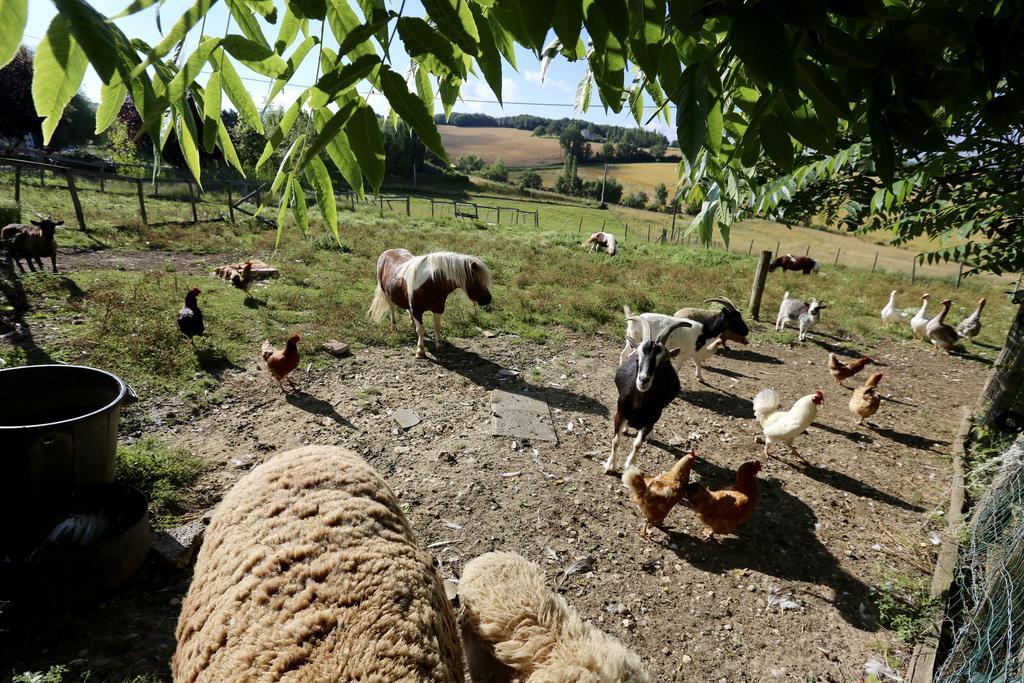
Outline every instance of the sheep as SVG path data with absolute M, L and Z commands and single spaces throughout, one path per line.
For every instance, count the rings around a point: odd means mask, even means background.
M 679 352 L 673 356 L 673 365 L 677 373 L 681 373 L 681 364 L 688 359 L 692 360 L 695 370 L 695 378 L 701 383 L 705 383 L 702 373 L 702 359 L 699 353 L 703 347 L 720 334 L 709 334 L 702 323 L 692 320 L 686 320 L 690 325 L 676 327 L 676 331 L 666 340 L 666 347 Z M 639 342 L 637 332 L 639 324 L 636 320 L 643 320 L 650 326 L 652 335 L 658 335 L 667 327 L 679 321 L 678 317 L 654 313 L 644 313 L 633 316 L 628 306 L 623 306 L 627 323 L 626 342 L 619 358 L 620 367 L 634 351 Z
M 0 242 L 5 242 L 12 258 L 22 274 L 26 272 L 19 259 L 24 258 L 32 272 L 37 271 L 32 262 L 33 258 L 41 271 L 43 270 L 41 257 L 49 256 L 53 273 L 58 272 L 55 233 L 56 227 L 62 225 L 63 221 L 54 222 L 50 217 L 40 217 L 39 221 L 30 221 L 32 225 L 18 224 L 9 224 L 0 230 Z
M 471 560 L 465 567 L 457 590 L 461 607 L 459 620 L 467 653 L 479 652 L 479 658 L 467 655 L 467 664 L 473 680 L 496 680 L 492 673 L 497 669 L 505 673 L 503 680 L 515 679 L 525 683 L 638 683 L 651 681 L 639 657 L 618 640 L 584 621 L 564 599 L 545 586 L 543 572 L 539 566 L 514 553 L 490 552 Z
M 747 335 L 749 335 L 749 329 L 743 320 L 740 312 L 729 298 L 722 296 L 705 300 L 704 303 L 720 303 L 723 307 L 718 311 L 690 307 L 677 310 L 672 317 L 692 320 L 703 324 L 709 336 L 714 336 L 716 331 L 721 330 L 720 336 L 725 341 L 734 341 L 741 344 L 747 344 Z
M 457 622 L 429 554 L 417 547 L 411 528 L 391 491 L 375 469 L 350 450 L 328 446 L 309 446 L 284 452 L 254 469 L 231 489 L 215 512 L 196 563 L 192 584 L 183 602 L 176 630 L 177 648 L 171 663 L 175 683 L 202 681 L 334 680 L 447 682 L 464 680 L 464 664 Z
M 798 299 L 791 299 L 787 290 L 780 305 L 775 327 L 776 331 L 780 331 L 787 327 L 797 327 L 799 331 L 798 341 L 804 341 L 807 333 L 820 322 L 820 311 L 827 306 L 813 297 L 809 302 Z
M 659 419 L 663 411 L 677 395 L 680 389 L 680 381 L 671 360 L 680 354 L 680 348 L 669 349 L 666 342 L 675 330 L 700 325 L 691 321 L 675 319 L 661 330 L 656 338 L 652 340 L 652 328 L 646 318 L 630 316 L 626 321 L 638 323 L 643 331 L 643 341 L 637 344 L 627 335 L 627 343 L 636 345 L 636 349 L 616 371 L 615 382 L 618 393 L 617 405 L 613 420 L 613 436 L 610 455 L 604 466 L 605 474 L 615 470 L 616 458 L 620 437 L 627 426 L 637 429 L 637 434 L 625 463 L 625 468 L 629 469 L 633 464 L 640 447 Z

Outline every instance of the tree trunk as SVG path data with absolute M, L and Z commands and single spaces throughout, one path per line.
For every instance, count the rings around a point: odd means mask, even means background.
M 1021 398 L 1024 393 L 1024 305 L 1019 305 L 1017 312 L 1007 336 L 1005 344 L 983 389 L 979 398 L 978 410 L 986 426 L 992 427 L 995 416 L 1001 411 L 1011 409 L 1020 411 L 1022 404 Z

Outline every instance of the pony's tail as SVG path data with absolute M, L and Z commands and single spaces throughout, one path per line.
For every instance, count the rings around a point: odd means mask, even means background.
M 617 243 L 614 236 L 611 236 L 608 241 L 609 242 L 608 247 L 608 255 L 615 255 L 617 250 Z
M 816 274 L 821 272 L 820 271 L 820 262 L 819 262 L 815 260 L 812 270 L 812 272 Z
M 378 323 L 384 320 L 384 319 L 394 307 L 384 292 L 380 284 L 378 283 L 374 297 L 368 310 L 367 315 L 371 320 Z

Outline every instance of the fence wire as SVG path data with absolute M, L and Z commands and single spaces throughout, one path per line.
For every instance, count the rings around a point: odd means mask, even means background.
M 1000 467 L 991 487 L 976 509 L 962 543 L 955 580 L 958 590 L 948 614 L 953 615 L 953 642 L 946 658 L 934 677 L 935 683 L 1010 683 L 1024 680 L 1024 545 L 1024 437 L 1020 437 L 1002 454 Z

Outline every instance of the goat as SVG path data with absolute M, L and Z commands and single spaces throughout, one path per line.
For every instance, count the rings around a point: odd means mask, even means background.
M 633 466 L 638 450 L 661 416 L 663 411 L 677 395 L 680 389 L 679 378 L 671 360 L 680 354 L 680 348 L 667 348 L 667 341 L 677 329 L 700 326 L 692 321 L 672 319 L 671 323 L 661 329 L 657 337 L 652 339 L 652 326 L 645 317 L 629 316 L 626 321 L 637 323 L 643 329 L 642 341 L 637 343 L 627 335 L 627 344 L 635 347 L 635 351 L 617 369 L 615 379 L 618 396 L 616 411 L 613 420 L 613 436 L 610 456 L 604 465 L 605 474 L 615 470 L 616 458 L 620 437 L 626 426 L 633 427 L 638 432 L 625 463 L 626 469 Z
M 32 225 L 18 224 L 9 224 L 0 230 L 0 241 L 7 244 L 10 255 L 22 274 L 26 272 L 19 259 L 24 259 L 32 272 L 37 272 L 32 260 L 38 264 L 39 270 L 43 270 L 41 257 L 46 256 L 50 258 L 53 273 L 58 272 L 57 266 L 55 233 L 56 227 L 62 225 L 63 221 L 54 222 L 49 216 L 39 216 L 39 221 L 30 221 Z
M 809 302 L 798 299 L 790 298 L 787 290 L 780 305 L 775 327 L 776 331 L 780 331 L 787 327 L 795 327 L 799 329 L 799 340 L 804 341 L 807 333 L 820 322 L 820 311 L 827 306 L 813 297 Z
M 673 317 L 696 321 L 704 325 L 709 336 L 715 336 L 717 330 L 722 330 L 719 334 L 724 341 L 733 341 L 746 345 L 749 329 L 743 320 L 740 312 L 729 298 L 722 296 L 705 300 L 704 303 L 719 303 L 724 307 L 718 312 L 712 310 L 689 307 L 676 311 Z
M 679 352 L 673 356 L 673 367 L 680 374 L 682 364 L 689 358 L 694 364 L 696 379 L 703 384 L 702 361 L 707 357 L 699 353 L 705 346 L 721 333 L 709 334 L 706 326 L 699 322 L 691 319 L 685 319 L 690 325 L 674 327 L 675 331 L 665 343 L 668 348 Z M 628 306 L 624 306 L 624 312 L 627 320 L 626 343 L 620 355 L 619 362 L 621 366 L 634 351 L 641 340 L 637 336 L 637 324 L 630 320 L 642 319 L 650 326 L 652 335 L 658 335 L 666 328 L 681 320 L 677 317 L 654 313 L 644 313 L 633 316 Z

